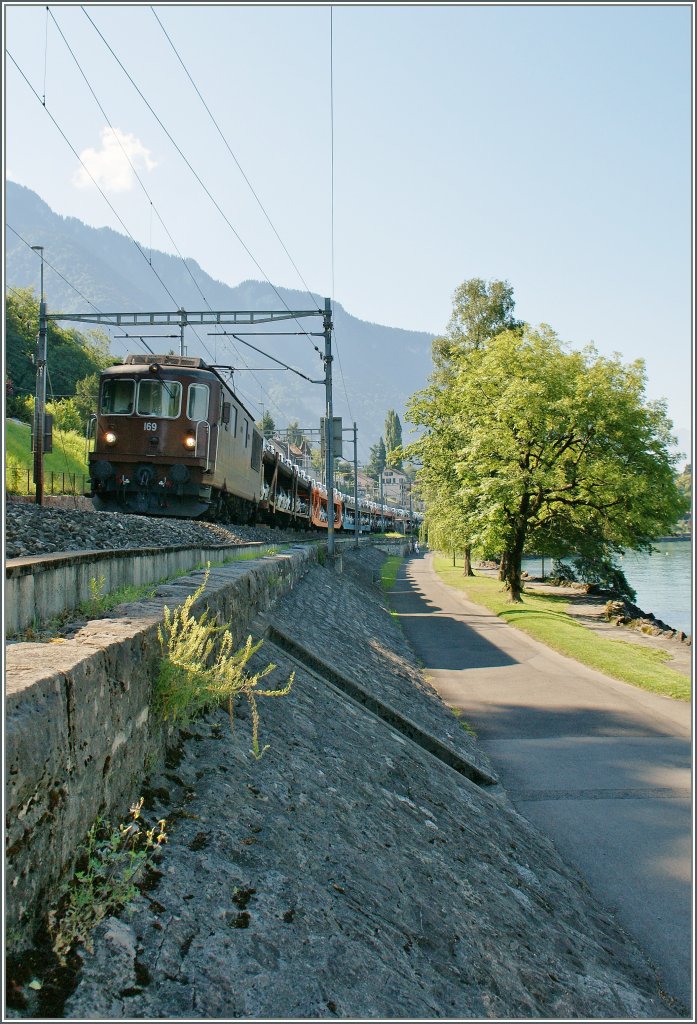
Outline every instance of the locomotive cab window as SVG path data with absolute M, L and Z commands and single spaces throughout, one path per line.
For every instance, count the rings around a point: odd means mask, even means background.
M 209 389 L 208 385 L 202 384 L 190 384 L 188 391 L 187 415 L 190 420 L 198 421 L 207 419 L 209 403 Z
M 101 414 L 120 415 L 127 415 L 133 412 L 135 393 L 135 380 L 112 379 L 106 380 L 103 384 L 100 410 Z
M 165 381 L 144 379 L 139 382 L 138 391 L 137 411 L 139 415 L 152 416 L 167 418 L 175 418 L 179 415 L 181 404 L 181 396 L 182 388 L 181 383 L 174 381 Z

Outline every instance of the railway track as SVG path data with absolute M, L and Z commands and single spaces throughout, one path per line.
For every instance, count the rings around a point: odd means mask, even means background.
M 279 544 L 307 539 L 307 533 L 258 526 L 226 525 L 189 520 L 177 520 L 108 512 L 31 504 L 26 502 L 8 500 L 6 504 L 5 525 L 5 551 L 7 560 L 60 553 L 101 550 L 142 549 L 180 545 L 237 545 L 253 543 Z

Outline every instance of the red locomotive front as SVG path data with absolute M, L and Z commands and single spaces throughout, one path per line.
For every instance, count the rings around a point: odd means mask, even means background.
M 218 444 L 218 415 L 222 405 L 222 385 L 218 378 L 197 358 L 162 356 L 128 356 L 125 364 L 105 370 L 101 376 L 98 411 L 93 428 L 94 450 L 88 454 L 93 497 L 97 508 L 155 515 L 200 516 L 209 508 Z

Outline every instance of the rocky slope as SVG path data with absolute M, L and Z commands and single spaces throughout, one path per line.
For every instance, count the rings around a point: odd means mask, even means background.
M 225 711 L 191 724 L 180 745 L 142 787 L 147 821 L 167 820 L 168 840 L 157 869 L 132 909 L 100 925 L 92 953 L 85 953 L 78 987 L 59 1015 L 74 1019 L 311 1019 L 504 1019 L 644 1019 L 670 1016 L 646 959 L 545 837 L 514 811 L 496 785 L 479 786 L 406 736 L 399 722 L 406 716 L 452 744 L 456 720 L 424 682 L 400 631 L 372 582 L 376 551 L 345 552 L 342 575 L 318 566 L 258 622 L 254 632 L 267 638 L 256 657 L 255 670 L 273 659 L 278 684 L 296 671 L 292 692 L 284 698 L 260 700 L 261 743 L 270 745 L 260 762 L 249 755 L 249 713 L 242 705 L 233 736 Z M 354 683 L 394 707 L 394 719 L 388 722 L 344 694 L 336 682 L 350 670 Z M 293 658 L 271 640 L 292 629 L 303 611 Z M 33 1016 L 37 1007 L 27 1003 L 11 1016 Z M 317 668 L 320 660 L 332 668 L 334 682 Z M 463 732 L 461 751 L 477 744 Z

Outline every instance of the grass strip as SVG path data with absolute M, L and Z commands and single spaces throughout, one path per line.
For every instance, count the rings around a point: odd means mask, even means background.
M 686 701 L 691 698 L 691 680 L 664 664 L 672 656 L 667 652 L 601 636 L 580 623 L 567 613 L 568 599 L 563 596 L 524 594 L 523 604 L 511 604 L 499 580 L 484 576 L 464 577 L 462 562 L 453 567 L 450 559 L 436 554 L 433 567 L 445 583 L 464 592 L 468 599 L 483 606 L 507 622 L 553 649 L 607 675 L 651 692 Z
M 403 555 L 394 555 L 388 557 L 381 567 L 381 579 L 383 591 L 386 593 L 393 589 L 401 565 L 403 561 Z

